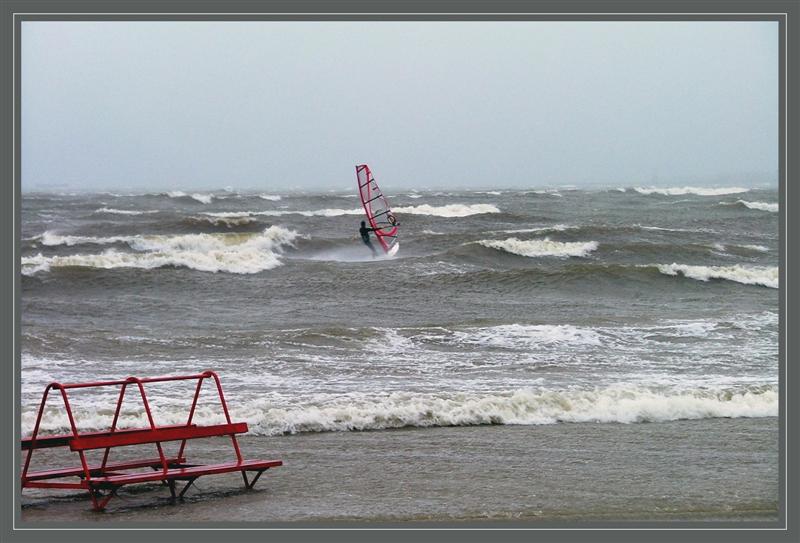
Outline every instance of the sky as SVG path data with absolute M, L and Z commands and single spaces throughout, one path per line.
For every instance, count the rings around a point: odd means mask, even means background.
M 518 188 L 566 185 L 642 186 L 778 184 L 778 27 L 777 22 L 23 22 L 21 34 L 21 174 L 23 191 L 57 189 L 118 190 L 211 190 L 223 188 L 262 190 L 325 190 L 353 188 L 356 163 L 368 163 L 383 188 Z

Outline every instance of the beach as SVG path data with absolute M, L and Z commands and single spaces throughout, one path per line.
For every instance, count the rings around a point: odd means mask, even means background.
M 534 526 L 550 523 L 629 521 L 777 521 L 778 461 L 776 450 L 777 424 L 776 419 L 714 419 L 687 423 L 631 424 L 569 424 L 538 426 L 461 427 L 370 432 L 312 434 L 266 438 L 249 437 L 239 440 L 246 458 L 282 459 L 286 465 L 266 471 L 253 491 L 246 491 L 238 474 L 202 477 L 180 502 L 172 500 L 167 489 L 154 484 L 122 490 L 105 513 L 93 513 L 87 494 L 72 492 L 57 499 L 25 496 L 21 519 L 26 522 L 54 522 L 121 523 L 221 521 L 273 523 L 338 523 L 352 520 L 360 523 L 475 522 L 502 521 Z M 190 459 L 216 461 L 232 456 L 229 440 L 220 438 L 193 442 L 188 449 Z

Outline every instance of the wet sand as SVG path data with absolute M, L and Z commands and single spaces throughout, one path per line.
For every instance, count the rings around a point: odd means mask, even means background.
M 22 501 L 22 523 L 112 523 L 117 526 L 144 523 L 224 521 L 288 524 L 313 522 L 323 526 L 349 521 L 372 525 L 438 522 L 480 522 L 488 527 L 498 521 L 513 525 L 535 526 L 577 522 L 706 520 L 771 522 L 778 520 L 778 421 L 774 418 L 741 418 L 635 424 L 561 424 L 541 426 L 485 426 L 290 435 L 270 438 L 246 437 L 239 439 L 245 458 L 282 459 L 286 465 L 266 471 L 253 491 L 244 491 L 239 473 L 199 478 L 184 500 L 172 502 L 167 489 L 156 484 L 124 488 L 104 513 L 93 513 L 86 493 L 25 490 Z M 192 461 L 220 462 L 233 458 L 229 439 L 216 438 L 191 442 L 186 455 Z

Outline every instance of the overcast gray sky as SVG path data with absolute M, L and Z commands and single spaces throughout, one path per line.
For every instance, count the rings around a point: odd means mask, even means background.
M 386 187 L 528 187 L 565 184 L 641 185 L 778 183 L 778 25 L 771 22 L 51 22 L 22 23 L 22 188 L 27 191 L 50 186 L 95 189 L 321 189 L 342 189 L 353 185 L 355 163 L 367 162 Z

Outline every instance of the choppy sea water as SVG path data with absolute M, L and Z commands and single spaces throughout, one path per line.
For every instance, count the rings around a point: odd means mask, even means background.
M 269 192 L 25 193 L 22 199 L 22 429 L 29 433 L 46 383 L 191 373 L 213 368 L 220 374 L 235 419 L 246 420 L 255 435 L 446 426 L 658 422 L 778 416 L 778 199 L 776 190 L 737 188 L 626 188 L 583 190 L 564 188 L 470 191 L 385 191 L 400 223 L 400 249 L 396 257 L 373 259 L 356 232 L 363 213 L 354 192 L 302 193 Z M 111 422 L 117 391 L 76 391 L 71 398 L 80 428 L 102 428 Z M 153 385 L 150 399 L 161 424 L 184 422 L 191 399 L 190 385 Z M 50 432 L 65 429 L 68 421 L 59 409 L 46 412 L 42 427 Z M 122 425 L 141 425 L 146 419 L 139 403 L 125 404 Z M 222 419 L 210 396 L 199 414 L 210 422 Z

